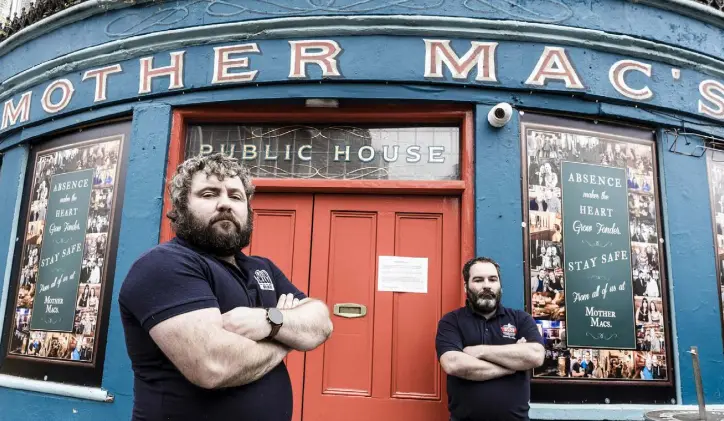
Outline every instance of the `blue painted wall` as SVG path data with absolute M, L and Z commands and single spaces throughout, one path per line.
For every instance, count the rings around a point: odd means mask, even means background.
M 372 0 L 361 2 L 357 0 L 322 1 L 292 0 L 269 2 L 246 0 L 229 0 L 219 3 L 195 0 L 184 0 L 161 3 L 148 3 L 128 9 L 105 11 L 93 18 L 92 25 L 85 20 L 59 28 L 49 35 L 65 41 L 49 45 L 44 37 L 26 42 L 7 53 L 0 68 L 0 81 L 38 64 L 87 47 L 143 34 L 208 25 L 290 17 L 314 18 L 320 16 L 370 16 L 419 15 L 423 17 L 445 16 L 483 19 L 493 21 L 512 21 L 533 22 L 545 25 L 561 25 L 635 37 L 681 47 L 717 57 L 721 55 L 720 45 L 724 44 L 724 35 L 719 27 L 664 9 L 622 0 L 526 0 L 507 2 L 492 0 Z M 651 2 L 671 6 L 667 0 Z M 310 24 L 301 19 L 301 25 Z M 621 41 L 625 46 L 626 38 L 622 37 Z
M 524 283 L 524 260 L 522 219 L 523 215 L 521 175 L 521 145 L 519 131 L 519 116 L 517 110 L 509 123 L 501 128 L 494 128 L 487 122 L 487 116 L 491 107 L 487 105 L 477 105 L 475 113 L 475 185 L 476 251 L 477 255 L 487 256 L 497 260 L 501 267 L 501 277 L 503 289 L 503 304 L 512 308 L 525 309 L 525 297 L 527 293 Z
M 296 38 L 305 38 L 304 25 L 314 21 L 315 16 L 364 15 L 390 16 L 419 14 L 432 18 L 442 15 L 478 19 L 480 24 L 503 23 L 501 35 L 518 36 L 534 29 L 505 21 L 517 20 L 537 24 L 537 39 L 500 41 L 497 60 L 499 84 L 474 83 L 475 69 L 467 81 L 432 81 L 424 79 L 424 44 L 421 36 L 393 36 L 376 31 L 362 36 L 345 36 L 344 31 L 311 38 L 337 39 L 346 51 L 338 58 L 345 81 L 322 81 L 317 66 L 309 66 L 310 80 L 284 84 L 289 71 L 289 37 L 256 40 L 264 53 L 250 56 L 252 69 L 260 70 L 257 82 L 246 85 L 210 87 L 213 46 L 238 42 L 244 34 L 203 46 L 198 39 L 186 47 L 168 48 L 156 44 L 143 53 L 156 55 L 155 67 L 168 64 L 168 51 L 186 49 L 186 92 L 166 92 L 167 78 L 155 80 L 153 94 L 138 100 L 138 51 L 108 63 L 122 63 L 125 73 L 109 76 L 108 102 L 92 104 L 94 81 L 80 82 L 86 67 L 61 66 L 49 73 L 50 80 L 68 76 L 77 90 L 65 114 L 50 117 L 41 110 L 39 100 L 48 81 L 31 84 L 34 97 L 29 124 L 0 133 L 0 150 L 5 153 L 0 179 L 0 257 L 8 254 L 16 215 L 19 183 L 27 157 L 27 144 L 41 135 L 133 111 L 133 127 L 117 260 L 103 384 L 116 398 L 113 404 L 87 402 L 0 388 L 0 420 L 102 420 L 128 419 L 132 405 L 132 377 L 115 298 L 127 269 L 137 256 L 158 242 L 171 114 L 173 107 L 195 104 L 213 104 L 254 99 L 279 99 L 318 97 L 460 102 L 471 104 L 476 113 L 475 142 L 476 179 L 475 196 L 477 253 L 499 259 L 504 273 L 504 304 L 518 309 L 524 306 L 520 140 L 517 115 L 504 129 L 491 129 L 486 120 L 490 105 L 506 100 L 521 108 L 561 112 L 639 123 L 653 128 L 686 126 L 711 135 L 724 135 L 723 123 L 697 115 L 698 83 L 705 78 L 723 80 L 724 58 L 719 46 L 724 45 L 724 19 L 719 26 L 648 5 L 619 0 L 515 1 L 516 7 L 501 7 L 498 1 L 408 0 L 393 6 L 389 0 L 323 2 L 303 0 L 283 2 L 288 8 L 243 0 L 230 0 L 223 4 L 186 0 L 112 10 L 68 25 L 15 47 L 12 39 L 0 46 L 0 94 L 26 79 L 8 79 L 29 68 L 82 49 L 116 41 L 122 53 L 127 36 L 217 24 L 250 21 L 269 26 L 269 19 L 301 15 L 305 19 L 284 25 L 298 28 Z M 675 369 L 680 372 L 683 403 L 692 404 L 696 402 L 688 346 L 699 345 L 708 403 L 724 403 L 724 366 L 716 286 L 714 255 L 705 160 L 672 154 L 665 143 L 659 152 L 669 270 L 672 279 L 678 336 L 675 343 L 681 355 Z M 558 82 L 535 90 L 523 85 L 545 45 L 550 45 L 544 34 L 564 27 L 593 30 L 588 36 L 626 48 L 647 39 L 660 53 L 671 53 L 674 46 L 692 62 L 677 82 L 670 77 L 673 65 L 641 58 L 640 45 L 623 54 L 598 49 L 593 41 L 590 47 L 565 47 L 587 89 L 583 92 L 565 91 Z M 607 72 L 613 61 L 628 57 L 655 65 L 651 80 L 632 72 L 626 80 L 635 88 L 647 83 L 656 93 L 652 100 L 638 104 L 624 98 L 609 85 Z M 458 53 L 468 50 L 472 38 L 435 33 L 436 38 L 451 38 Z M 0 258 L 0 276 L 5 274 L 6 261 Z M 173 40 L 169 34 L 155 41 Z
M 157 244 L 162 213 L 164 180 L 171 118 L 171 107 L 166 104 L 147 103 L 137 106 L 134 111 L 123 208 L 114 282 L 113 295 L 102 387 L 115 396 L 115 403 L 103 403 L 49 396 L 36 393 L 0 388 L 0 420 L 125 420 L 130 419 L 133 399 L 133 376 L 125 345 L 117 298 L 124 277 L 134 260 L 142 253 Z M 23 148 L 18 147 L 5 157 L 9 162 L 4 165 L 0 185 L 4 187 L 2 197 L 17 188 L 17 174 L 24 164 Z M 14 214 L 12 200 L 0 200 L 0 217 Z M 0 224 L 0 241 L 7 237 L 11 224 Z M 0 251 L 6 250 L 6 243 L 0 242 Z M 3 273 L 4 262 L 0 261 L 0 273 Z M 5 180 L 12 186 L 4 186 Z
M 691 354 L 687 353 L 691 346 L 697 346 L 702 367 L 702 374 L 706 396 L 709 402 L 724 402 L 724 358 L 721 339 L 721 323 L 716 321 L 720 316 L 715 258 L 708 179 L 705 157 L 699 158 L 677 154 L 668 151 L 675 137 L 664 135 L 661 147 L 666 151 L 659 156 L 664 171 L 660 182 L 666 195 L 665 221 L 669 274 L 672 279 L 680 359 L 678 368 L 681 379 L 682 397 L 685 402 L 696 403 L 696 395 Z M 701 138 L 691 136 L 678 139 L 676 150 L 686 153 L 698 153 L 695 148 L 702 145 Z
M 636 106 L 680 111 L 696 118 L 704 116 L 698 113 L 700 83 L 705 80 L 716 79 L 698 70 L 682 69 L 679 81 L 672 78 L 672 65 L 648 60 L 639 60 L 653 66 L 651 79 L 640 72 L 628 72 L 625 80 L 634 90 L 648 86 L 654 94 L 650 100 L 633 101 L 616 91 L 609 80 L 608 71 L 618 61 L 628 57 L 576 47 L 565 47 L 566 52 L 583 85 L 583 89 L 566 88 L 564 82 L 550 79 L 545 86 L 532 86 L 525 83 L 534 70 L 546 47 L 562 46 L 554 42 L 544 43 L 499 41 L 496 51 L 496 82 L 476 82 L 477 70 L 472 68 L 466 79 L 453 79 L 447 67 L 443 71 L 444 78 L 425 78 L 425 63 L 426 51 L 424 37 L 402 36 L 375 36 L 351 37 L 338 36 L 330 37 L 340 45 L 342 52 L 337 59 L 340 76 L 333 79 L 358 83 L 382 80 L 399 83 L 429 83 L 466 86 L 470 88 L 505 88 L 524 96 L 531 92 L 557 92 L 624 103 L 636 103 Z M 28 90 L 24 89 L 10 97 L 17 106 L 24 92 L 32 91 L 29 123 L 19 122 L 0 132 L 7 131 L 92 107 L 105 106 L 134 100 L 139 97 L 177 96 L 180 90 L 169 90 L 169 76 L 153 78 L 151 85 L 152 93 L 138 95 L 140 62 L 138 58 L 119 61 L 109 61 L 102 65 L 120 64 L 124 71 L 108 76 L 107 101 L 94 104 L 95 79 L 82 80 L 86 71 L 101 66 L 84 67 L 78 71 L 62 74 L 75 88 L 68 106 L 58 114 L 48 114 L 40 105 L 45 88 L 62 76 L 58 75 Z M 291 50 L 288 39 L 256 41 L 261 53 L 244 55 L 250 59 L 248 69 L 234 69 L 258 72 L 254 81 L 234 84 L 238 86 L 251 86 L 283 82 L 286 86 L 300 82 L 289 79 Z M 154 53 L 154 68 L 170 66 L 171 52 L 184 51 L 183 90 L 224 89 L 228 86 L 212 85 L 214 62 L 214 47 L 235 44 L 226 43 L 162 50 Z M 471 48 L 471 39 L 452 38 L 451 46 L 460 57 Z M 320 65 L 307 65 L 307 81 L 321 81 L 329 78 L 323 76 Z M 61 99 L 61 93 L 57 89 L 50 99 L 58 103 Z M 714 107 L 709 101 L 705 100 L 707 106 Z M 6 99 L 0 92 L 0 100 Z

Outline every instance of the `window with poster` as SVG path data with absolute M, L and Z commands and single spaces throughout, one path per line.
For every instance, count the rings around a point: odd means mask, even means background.
M 720 306 L 719 309 L 721 317 L 723 339 L 724 341 L 724 151 L 712 151 L 707 156 L 708 170 L 713 227 L 716 258 L 717 283 L 716 288 Z
M 0 357 L 0 373 L 64 383 L 92 386 L 100 386 L 102 376 L 107 329 L 124 184 L 125 159 L 130 129 L 130 122 L 119 122 L 49 139 L 31 150 L 21 206 L 19 233 L 16 243 Z
M 658 194 L 655 139 L 653 131 L 528 113 L 521 115 L 521 136 L 523 156 L 524 231 L 527 310 L 533 315 L 544 338 L 546 351 L 544 364 L 533 372 L 533 399 L 538 401 L 603 402 L 668 402 L 675 397 L 668 318 L 667 287 L 665 277 L 662 229 Z M 616 386 L 601 393 L 601 385 Z

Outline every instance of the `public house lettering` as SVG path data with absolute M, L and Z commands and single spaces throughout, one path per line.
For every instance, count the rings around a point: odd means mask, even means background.
M 139 58 L 137 63 L 140 70 L 132 75 L 125 75 L 122 63 L 110 63 L 100 68 L 86 70 L 79 81 L 63 78 L 53 80 L 43 92 L 36 92 L 32 89 L 4 99 L 1 131 L 30 121 L 32 103 L 37 102 L 46 114 L 35 117 L 41 118 L 63 111 L 73 104 L 80 107 L 124 98 L 108 98 L 109 85 L 131 83 L 128 77 L 133 77 L 138 87 L 137 95 L 153 94 L 160 90 L 170 91 L 186 88 L 185 77 L 186 49 Z M 416 78 L 427 81 L 455 81 L 485 85 L 499 83 L 497 57 L 499 52 L 511 62 L 516 62 L 512 54 L 522 54 L 515 47 L 492 42 L 460 40 L 456 48 L 450 39 L 418 39 L 424 48 L 424 57 L 420 57 Z M 206 61 L 197 61 L 194 66 L 208 67 L 206 83 L 210 86 L 225 84 L 247 84 L 257 80 L 265 70 L 254 66 L 250 58 L 264 55 L 263 46 L 256 42 L 247 43 L 205 47 L 211 50 Z M 284 58 L 289 62 L 289 72 L 284 79 L 293 80 L 308 78 L 310 68 L 316 68 L 323 78 L 346 79 L 339 57 L 355 52 L 345 49 L 341 42 L 330 39 L 288 41 Z M 528 78 L 521 81 L 524 86 L 545 87 L 551 82 L 563 84 L 566 89 L 581 91 L 589 89 L 576 70 L 577 66 L 564 47 L 544 46 L 534 66 L 527 71 Z M 649 80 L 657 70 L 650 64 L 624 58 L 614 63 L 608 68 L 609 78 L 600 78 L 607 81 L 621 97 L 634 101 L 647 101 L 656 96 L 654 90 L 646 84 L 635 87 L 629 86 L 624 76 L 633 70 Z M 693 112 L 724 121 L 724 82 L 712 79 L 698 81 L 699 99 L 691 107 Z M 95 89 L 76 90 L 75 84 L 92 84 Z M 153 87 L 153 79 L 166 79 L 169 83 Z M 161 65 L 154 63 L 155 59 L 171 64 Z M 595 184 L 602 184 L 610 181 L 599 182 L 599 177 L 595 177 Z

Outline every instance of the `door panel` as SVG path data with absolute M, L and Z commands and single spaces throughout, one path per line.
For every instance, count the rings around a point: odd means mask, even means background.
M 242 250 L 247 254 L 263 256 L 273 261 L 298 289 L 308 295 L 311 232 L 312 226 L 313 195 L 280 194 L 258 194 L 251 200 L 254 213 L 254 229 L 250 246 Z M 292 383 L 294 399 L 294 421 L 301 421 L 303 395 L 304 353 L 293 351 L 285 359 Z
M 326 293 L 328 303 L 355 303 L 363 305 L 371 312 L 374 307 L 374 291 L 376 244 L 377 218 L 374 212 L 340 212 L 332 211 L 329 223 L 315 228 L 316 238 L 324 239 L 328 238 L 328 266 L 331 270 L 330 276 L 335 279 L 343 279 L 347 281 L 345 285 L 329 284 Z M 324 393 L 370 396 L 372 389 L 372 361 L 373 331 L 372 318 L 338 318 L 334 320 L 334 336 L 338 339 L 325 348 L 323 356 L 324 378 L 322 388 Z M 348 265 L 349 261 L 357 261 L 356 265 Z
M 325 344 L 307 354 L 305 369 L 304 420 L 342 419 L 349 420 L 388 420 L 393 419 L 442 420 L 447 416 L 443 377 L 435 355 L 434 339 L 438 320 L 442 314 L 457 307 L 461 290 L 459 199 L 442 197 L 348 196 L 339 195 L 316 195 L 314 206 L 314 225 L 312 247 L 310 295 L 325 300 L 331 311 L 337 303 L 354 303 L 366 306 L 367 312 L 363 317 L 347 318 L 333 315 L 334 333 Z M 424 294 L 377 292 L 377 259 L 384 255 L 428 258 L 428 292 Z
M 428 294 L 395 294 L 393 302 L 392 339 L 392 393 L 394 397 L 426 399 L 440 399 L 440 378 L 436 354 L 429 344 L 434 344 L 438 320 L 441 316 L 441 289 L 442 275 L 441 271 L 443 247 L 443 215 L 407 214 L 397 214 L 396 221 L 395 256 L 429 257 Z M 420 356 L 420 350 L 427 350 Z M 409 358 L 415 354 L 418 358 Z M 422 313 L 419 309 L 427 309 Z M 408 328 L 416 325 L 415 329 Z

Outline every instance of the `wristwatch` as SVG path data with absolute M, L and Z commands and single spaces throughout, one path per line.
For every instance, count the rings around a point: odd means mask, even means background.
M 276 335 L 282 326 L 283 322 L 283 315 L 279 309 L 273 307 L 271 308 L 267 308 L 266 313 L 266 320 L 270 323 L 271 327 L 271 331 L 267 338 L 267 339 L 271 339 L 276 336 Z

